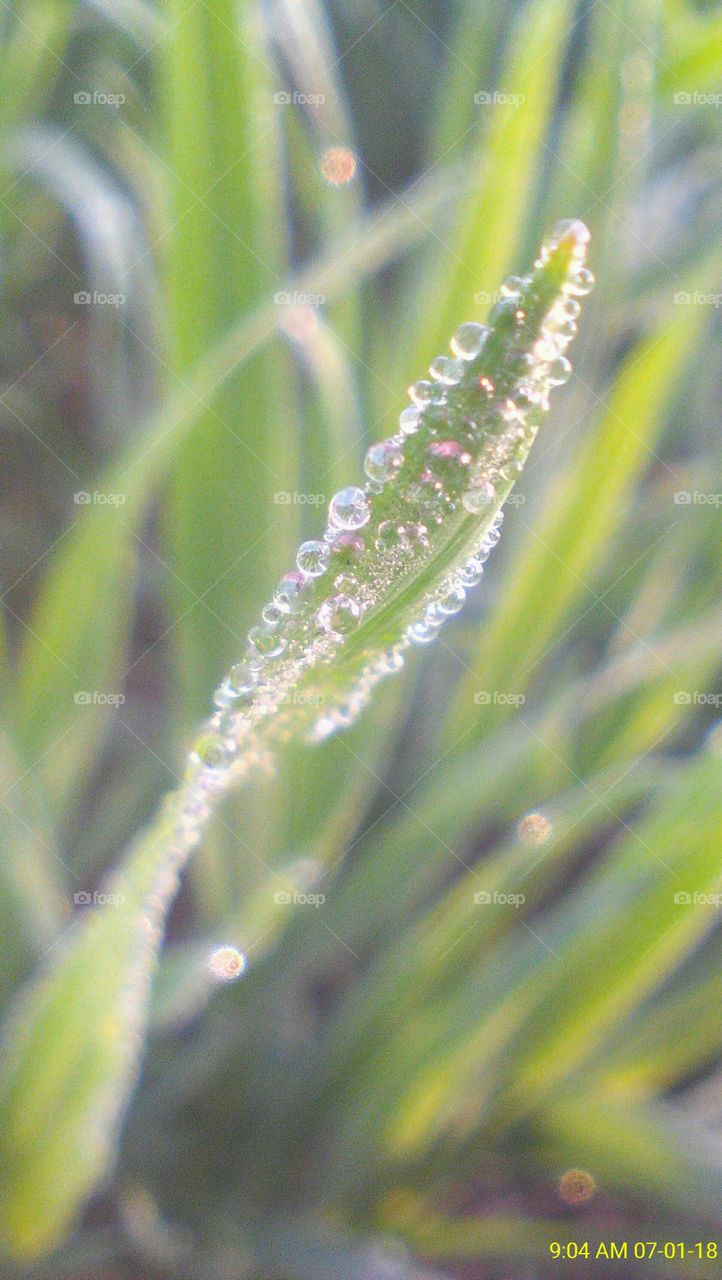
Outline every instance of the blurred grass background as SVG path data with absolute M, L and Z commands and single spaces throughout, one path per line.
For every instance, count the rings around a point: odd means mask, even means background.
M 462 320 L 483 319 L 504 274 L 525 268 L 546 225 L 563 216 L 589 223 L 597 285 L 576 345 L 574 376 L 540 437 L 475 603 L 431 651 L 419 653 L 354 729 L 290 761 L 228 805 L 192 868 L 174 913 L 155 988 L 153 1030 L 116 1165 L 71 1237 L 23 1276 L 249 1280 L 455 1276 L 484 1280 L 551 1276 L 550 1240 L 715 1240 L 722 1225 L 720 932 L 722 804 L 719 398 L 720 8 L 677 0 L 485 1 L 186 0 L 2 3 L 2 486 L 4 641 L 0 903 L 4 1002 L 52 955 L 83 895 L 92 892 L 178 776 L 189 735 L 275 580 L 339 483 L 355 481 L 367 442 L 389 432 L 414 380 Z M 250 959 L 243 981 L 212 993 L 204 976 L 207 953 L 227 942 Z M 357 158 L 353 180 L 337 186 L 323 178 L 323 154 L 340 145 Z M 576 1207 L 560 1195 L 559 1178 L 570 1167 L 590 1173 L 597 1191 Z M 278 903 L 277 893 L 321 893 L 322 906 Z M 706 1254 L 683 1263 L 689 1276 L 719 1274 Z M 680 1274 L 680 1259 L 646 1261 L 649 1274 Z M 602 1264 L 607 1276 L 628 1276 L 630 1264 Z

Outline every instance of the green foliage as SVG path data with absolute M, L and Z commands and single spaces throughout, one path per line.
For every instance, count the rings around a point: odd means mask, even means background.
M 719 1235 L 720 1159 L 714 1139 L 722 1033 L 719 1005 L 720 804 L 718 387 L 719 11 L 687 2 L 385 4 L 307 0 L 205 4 L 35 0 L 3 8 L 2 189 L 4 494 L 4 729 L 0 766 L 3 1057 L 1 1206 L 3 1271 L 12 1280 L 115 1276 L 316 1280 L 320 1277 L 552 1276 L 551 1239 L 712 1239 Z M 481 537 L 509 487 L 479 516 L 460 509 L 383 584 L 329 663 L 308 668 L 272 717 L 258 694 L 249 743 L 240 706 L 220 708 L 210 740 L 230 713 L 244 766 L 277 733 L 275 773 L 250 770 L 243 788 L 221 797 L 179 892 L 178 810 L 208 763 L 182 770 L 193 732 L 300 540 L 320 538 L 327 501 L 404 408 L 404 391 L 463 321 L 484 321 L 504 275 L 526 270 L 547 225 L 570 215 L 589 224 L 597 287 L 580 330 L 573 381 L 560 393 L 508 505 L 504 535 L 476 595 L 429 649 L 420 646 L 350 727 L 309 748 L 295 736 L 346 705 L 363 669 L 391 649 Z M 598 1187 L 589 1205 L 568 1206 L 557 1187 L 565 1168 L 587 1169 Z M 322 153 L 336 145 L 356 152 L 356 176 L 344 187 L 323 179 Z M 375 495 L 366 538 L 398 510 L 410 471 Z M 245 975 L 226 987 L 207 964 L 221 944 L 245 953 Z M 317 616 L 331 582 L 320 576 L 297 627 Z M 416 469 L 432 438 L 424 421 L 403 462 Z M 76 293 L 123 295 L 120 306 L 75 303 Z M 182 787 L 156 827 L 149 825 L 162 793 Z M 679 1274 L 680 1261 L 645 1261 L 650 1275 Z M 719 1264 L 687 1258 L 689 1275 L 714 1276 Z M 83 907 L 98 887 L 124 901 Z M 447 423 L 457 440 L 464 382 Z M 510 354 L 491 344 L 492 379 Z

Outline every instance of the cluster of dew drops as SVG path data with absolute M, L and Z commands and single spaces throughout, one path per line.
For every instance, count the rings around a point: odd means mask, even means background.
M 192 802 L 183 812 L 189 839 L 203 822 L 212 792 L 223 788 L 225 781 L 263 760 L 254 726 L 271 711 L 282 711 L 302 673 L 320 661 L 329 660 L 399 571 L 430 554 L 432 531 L 454 511 L 476 515 L 497 507 L 521 466 L 553 387 L 566 383 L 572 368 L 564 353 L 576 332 L 581 297 L 590 291 L 595 280 L 584 264 L 589 233 L 583 223 L 569 220 L 554 227 L 543 244 L 533 271 L 541 271 L 563 235 L 572 247 L 569 270 L 552 305 L 544 315 L 534 339 L 526 325 L 525 300 L 533 295 L 534 274 L 507 279 L 487 325 L 464 323 L 451 338 L 451 356 L 438 356 L 430 366 L 430 377 L 409 387 L 410 405 L 401 412 L 397 434 L 369 448 L 365 461 L 366 485 L 344 487 L 330 500 L 327 527 L 321 539 L 305 541 L 298 550 L 295 568 L 281 579 L 257 626 L 250 629 L 245 657 L 231 668 L 214 695 L 215 711 L 193 748 L 189 767 L 194 779 Z M 446 620 L 462 609 L 468 589 L 480 581 L 486 560 L 499 539 L 502 514 L 499 509 L 473 554 L 450 573 L 423 602 L 419 614 L 394 645 L 368 660 L 342 705 L 321 709 L 310 734 L 316 741 L 353 722 L 379 680 L 403 667 L 405 649 L 433 641 Z M 510 375 L 494 386 L 488 377 L 471 375 L 498 321 L 512 325 Z M 374 500 L 390 484 L 401 494 L 409 518 L 374 519 Z M 353 571 L 364 557 L 364 574 Z M 467 409 L 472 388 L 474 411 Z

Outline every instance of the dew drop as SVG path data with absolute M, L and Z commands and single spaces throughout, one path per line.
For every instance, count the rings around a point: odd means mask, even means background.
M 494 502 L 497 496 L 494 488 L 489 481 L 480 480 L 478 483 L 472 484 L 462 497 L 462 503 L 467 512 L 471 514 L 477 514 L 489 508 Z
M 221 981 L 228 983 L 235 981 L 243 974 L 247 964 L 246 957 L 233 946 L 222 946 L 213 951 L 208 958 L 207 965 L 213 976 Z
M 265 605 L 261 615 L 265 623 L 271 627 L 277 627 L 283 619 L 283 614 L 276 604 L 271 603 Z
M 572 372 L 572 367 L 568 359 L 562 356 L 558 356 L 550 363 L 547 375 L 547 379 L 552 386 L 562 385 L 567 382 Z
M 308 577 L 317 577 L 324 573 L 328 566 L 330 558 L 331 550 L 328 543 L 316 540 L 309 540 L 300 545 L 297 555 L 297 565 L 299 570 Z
M 419 408 L 415 406 L 409 406 L 402 411 L 399 418 L 399 425 L 401 432 L 406 436 L 410 436 L 418 432 L 420 426 L 421 412 Z
M 451 616 L 457 613 L 463 608 L 466 598 L 466 593 L 464 588 L 459 581 L 450 586 L 447 592 L 437 602 L 437 608 L 444 615 Z
M 232 758 L 232 752 L 230 752 L 226 741 L 221 735 L 213 733 L 206 733 L 200 737 L 195 746 L 195 752 L 200 763 L 206 768 L 213 770 L 220 770 L 226 767 Z
M 260 655 L 266 657 L 274 657 L 283 652 L 286 643 L 284 637 L 268 627 L 256 626 L 251 629 L 248 636 L 249 642 Z
M 253 690 L 258 681 L 258 671 L 252 668 L 248 662 L 240 662 L 231 667 L 224 682 L 231 694 L 235 697 Z
M 301 595 L 305 582 L 304 576 L 300 573 L 293 572 L 284 576 L 281 580 L 274 595 L 274 602 L 283 613 L 296 613 L 300 607 Z
M 370 507 L 366 496 L 361 488 L 350 486 L 341 490 L 332 498 L 329 509 L 330 524 L 335 528 L 354 530 L 366 524 L 370 518 Z
M 433 378 L 443 385 L 451 386 L 461 381 L 464 373 L 464 365 L 462 361 L 453 359 L 443 355 L 437 357 L 430 365 L 429 370 Z
M 331 550 L 335 553 L 349 555 L 355 558 L 359 557 L 363 552 L 365 548 L 364 540 L 360 535 L 349 532 L 345 532 L 336 534 L 331 545 Z
M 403 460 L 403 453 L 398 443 L 392 440 L 386 440 L 372 445 L 367 452 L 364 467 L 366 474 L 371 481 L 385 482 L 391 478 L 401 465 Z
M 319 624 L 325 631 L 343 635 L 353 631 L 361 618 L 361 609 L 359 605 L 353 598 L 346 595 L 337 595 L 328 599 L 321 605 L 317 616 Z
M 491 330 L 486 326 L 473 322 L 463 324 L 455 331 L 450 344 L 452 350 L 457 357 L 462 360 L 472 360 L 480 354 Z
M 587 268 L 583 267 L 579 267 L 565 282 L 562 287 L 565 292 L 577 296 L 584 296 L 591 292 L 595 282 L 594 274 Z
M 408 393 L 411 399 L 417 407 L 422 408 L 432 404 L 440 404 L 444 402 L 445 396 L 443 387 L 426 380 L 421 380 L 409 386 Z

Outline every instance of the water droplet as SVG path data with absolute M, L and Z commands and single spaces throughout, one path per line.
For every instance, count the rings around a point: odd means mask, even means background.
M 473 322 L 468 322 L 460 326 L 453 335 L 450 345 L 453 352 L 460 360 L 472 360 L 481 353 L 490 332 L 489 327 Z
M 228 983 L 237 980 L 243 973 L 246 967 L 246 957 L 233 946 L 223 946 L 216 949 L 209 957 L 207 962 L 210 972 L 219 980 Z
M 406 437 L 414 434 L 419 430 L 421 417 L 421 412 L 419 408 L 415 406 L 409 406 L 402 411 L 399 418 L 399 426 L 401 431 Z
M 354 630 L 361 618 L 361 609 L 359 605 L 353 598 L 346 595 L 337 595 L 328 599 L 321 605 L 317 616 L 319 624 L 325 631 L 340 634 L 346 634 Z
M 541 813 L 533 812 L 528 814 L 520 820 L 517 826 L 517 836 L 523 843 L 534 846 L 544 843 L 552 833 L 552 826 L 548 819 Z
M 364 467 L 366 474 L 371 481 L 385 482 L 391 478 L 401 465 L 403 460 L 403 453 L 398 443 L 392 440 L 386 440 L 372 445 L 367 452 Z
M 206 733 L 199 738 L 195 747 L 195 753 L 200 763 L 206 768 L 213 770 L 221 770 L 229 764 L 232 758 L 232 753 L 228 747 L 227 741 L 221 735 L 213 733 Z
M 590 241 L 590 232 L 587 226 L 580 219 L 566 219 L 557 221 L 551 229 L 547 239 L 550 244 L 558 245 L 562 239 L 571 239 L 575 241 L 577 246 L 582 250 Z
M 459 570 L 457 575 L 460 583 L 467 588 L 477 585 L 483 575 L 483 565 L 479 559 L 473 557 Z
M 462 504 L 469 514 L 477 514 L 489 508 L 495 501 L 497 496 L 494 488 L 490 482 L 481 479 L 476 483 L 472 484 L 462 497 Z
M 431 622 L 425 618 L 411 624 L 407 629 L 405 634 L 412 643 L 417 644 L 427 644 L 433 642 L 437 636 L 441 622 Z
M 283 619 L 283 614 L 276 604 L 271 603 L 265 605 L 261 615 L 265 623 L 271 627 L 277 627 Z
M 433 383 L 426 380 L 420 380 L 410 386 L 408 390 L 408 394 L 416 406 L 423 408 L 432 404 L 440 404 L 444 402 L 445 398 L 445 394 L 442 386 Z
M 572 367 L 568 359 L 562 356 L 558 356 L 550 363 L 547 375 L 547 379 L 552 386 L 561 385 L 567 382 L 572 372 Z
M 328 566 L 330 558 L 331 550 L 328 543 L 316 540 L 309 540 L 300 545 L 297 555 L 297 565 L 299 570 L 308 577 L 317 577 L 324 573 Z
M 365 548 L 364 540 L 360 535 L 349 532 L 335 534 L 331 548 L 334 553 L 348 555 L 354 558 L 358 558 L 363 552 Z
M 296 613 L 301 606 L 301 596 L 305 583 L 304 576 L 300 573 L 293 572 L 284 576 L 281 580 L 274 595 L 274 602 L 283 613 Z
M 366 524 L 370 518 L 370 507 L 366 496 L 361 488 L 350 486 L 339 491 L 331 501 L 329 509 L 331 527 L 351 530 L 359 528 Z
M 580 267 L 570 275 L 563 285 L 564 292 L 577 296 L 584 296 L 591 292 L 595 282 L 594 274 L 587 268 Z
M 252 691 L 258 682 L 258 671 L 253 669 L 248 662 L 240 662 L 231 667 L 224 682 L 225 685 L 234 697 Z
M 396 521 L 388 520 L 384 520 L 378 527 L 376 539 L 376 545 L 379 550 L 392 550 L 404 543 L 404 526 Z
M 255 626 L 251 630 L 248 636 L 249 642 L 260 656 L 273 657 L 283 652 L 286 643 L 284 637 L 268 627 Z
M 460 360 L 456 360 L 446 356 L 438 356 L 431 364 L 429 370 L 433 378 L 438 382 L 444 385 L 454 385 L 461 381 L 464 373 L 464 363 Z
M 466 593 L 464 588 L 460 581 L 451 584 L 446 592 L 437 602 L 437 608 L 444 615 L 450 616 L 457 613 L 463 608 L 466 598 Z
M 504 280 L 500 287 L 500 293 L 503 298 L 511 298 L 515 300 L 519 299 L 523 292 L 525 287 L 525 281 L 517 276 L 511 276 Z

